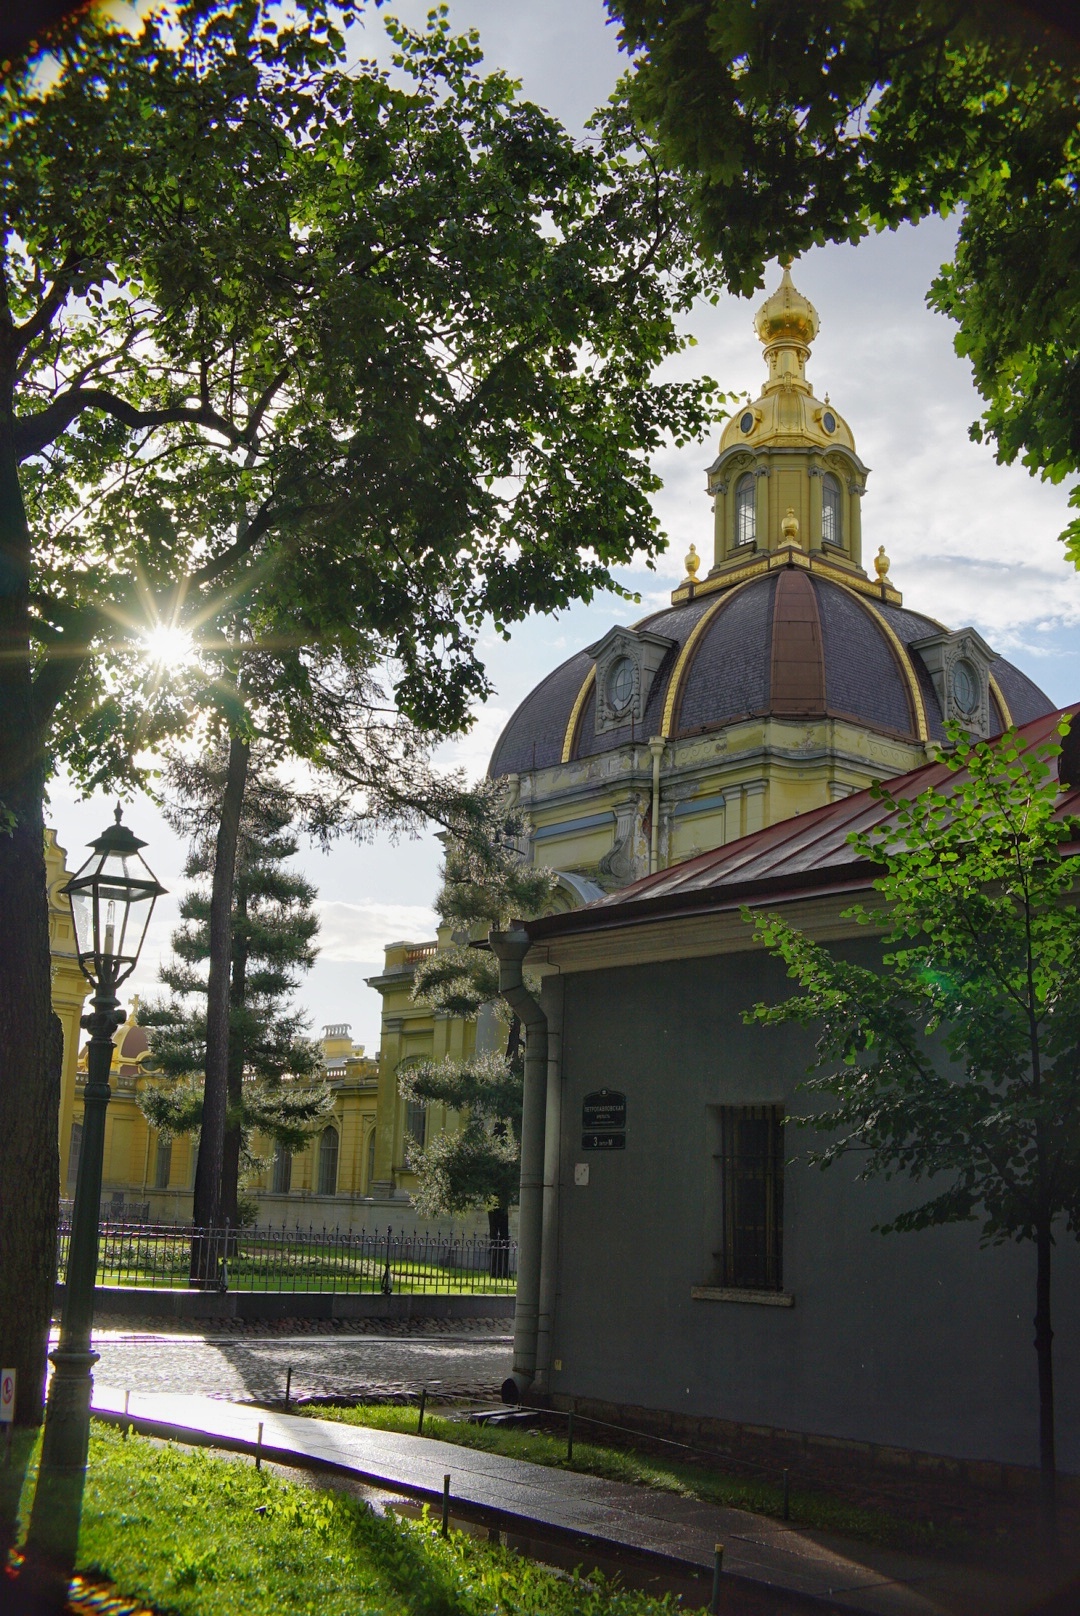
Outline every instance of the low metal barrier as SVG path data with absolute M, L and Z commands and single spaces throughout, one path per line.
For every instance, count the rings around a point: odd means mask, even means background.
M 100 1231 L 98 1284 L 130 1287 L 187 1288 L 273 1292 L 432 1293 L 509 1294 L 516 1288 L 517 1242 L 434 1233 L 352 1232 L 323 1228 L 262 1230 L 143 1224 L 103 1220 Z M 58 1231 L 57 1279 L 66 1279 L 71 1223 L 63 1220 Z

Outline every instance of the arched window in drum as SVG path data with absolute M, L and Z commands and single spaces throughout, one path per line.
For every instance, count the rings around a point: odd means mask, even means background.
M 736 484 L 734 512 L 735 516 L 734 541 L 737 546 L 754 543 L 756 539 L 756 479 L 752 473 L 745 473 Z
M 822 479 L 822 543 L 838 546 L 842 544 L 841 495 L 840 483 L 836 476 L 827 472 Z

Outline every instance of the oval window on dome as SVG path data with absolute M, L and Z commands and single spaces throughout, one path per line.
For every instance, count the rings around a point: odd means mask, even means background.
M 745 411 L 740 418 L 740 429 L 745 434 L 749 434 L 753 429 L 755 421 L 754 415 L 752 411 Z
M 614 663 L 609 672 L 607 682 L 607 694 L 610 705 L 614 712 L 619 713 L 626 709 L 630 704 L 634 694 L 634 664 L 628 656 L 622 656 Z
M 836 418 L 831 410 L 825 410 L 822 417 L 822 424 L 825 431 L 831 435 L 836 431 L 837 423 Z
M 951 676 L 951 691 L 955 705 L 963 714 L 971 714 L 977 709 L 979 698 L 979 683 L 975 669 L 970 662 L 960 658 L 953 666 Z

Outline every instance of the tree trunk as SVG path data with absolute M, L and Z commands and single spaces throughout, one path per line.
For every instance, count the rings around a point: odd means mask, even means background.
M 233 736 L 230 745 L 227 773 L 216 843 L 210 907 L 205 1080 L 200 1143 L 193 1198 L 193 1220 L 197 1228 L 219 1228 L 222 1219 L 221 1202 L 228 1095 L 229 1025 L 233 893 L 240 825 L 250 752 L 250 743 Z M 191 1276 L 193 1284 L 214 1287 L 218 1282 L 217 1253 L 197 1237 L 192 1243 Z
M 221 1216 L 234 1232 L 238 1225 L 239 1166 L 242 1140 L 241 1116 L 243 1101 L 243 1078 L 245 1055 L 242 1017 L 246 1001 L 246 972 L 248 953 L 248 940 L 244 923 L 247 917 L 247 898 L 242 871 L 238 877 L 234 916 L 241 923 L 233 935 L 230 983 L 230 1025 L 227 1080 L 228 1114 L 224 1141 L 221 1198 Z
M 507 1206 L 501 1205 L 488 1209 L 489 1241 L 489 1273 L 492 1278 L 508 1278 L 510 1269 L 509 1254 L 509 1210 Z
M 43 824 L 43 750 L 32 682 L 28 604 L 30 544 L 12 437 L 13 409 L 10 376 L 0 401 L 0 917 L 0 1227 L 0 1364 L 17 1369 L 16 1421 L 23 1425 L 37 1425 L 41 1416 L 54 1274 L 59 1188 L 58 1121 L 60 1063 L 55 1040 L 62 1033 L 51 1011 L 51 974 Z
M 1036 1230 L 1037 1277 L 1036 1281 L 1035 1344 L 1038 1367 L 1039 1401 L 1039 1444 L 1042 1497 L 1048 1524 L 1053 1533 L 1056 1519 L 1056 1471 L 1051 1308 L 1051 1230 L 1048 1222 Z

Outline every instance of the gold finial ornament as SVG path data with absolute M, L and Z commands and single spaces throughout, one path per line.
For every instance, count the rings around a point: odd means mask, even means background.
M 815 308 L 805 296 L 799 292 L 792 282 L 789 265 L 785 262 L 781 283 L 774 293 L 760 306 L 755 317 L 755 329 L 762 344 L 795 343 L 808 347 L 817 334 L 820 322 Z
M 789 506 L 781 523 L 781 530 L 783 542 L 788 545 L 799 547 L 799 522 L 793 507 Z
M 684 562 L 687 578 L 691 582 L 696 582 L 701 559 L 696 550 L 696 546 L 692 543 Z
M 874 561 L 875 571 L 883 584 L 886 580 L 890 566 L 890 558 L 886 555 L 884 545 L 881 545 Z

